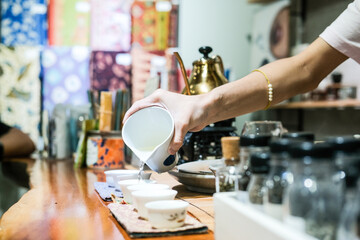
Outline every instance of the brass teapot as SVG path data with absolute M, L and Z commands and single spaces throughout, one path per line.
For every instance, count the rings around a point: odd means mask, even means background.
M 224 69 L 222 60 L 220 56 L 209 57 L 209 53 L 213 50 L 207 46 L 199 48 L 199 52 L 203 54 L 202 58 L 193 62 L 193 69 L 189 81 L 180 55 L 176 52 L 174 53 L 180 65 L 186 86 L 182 93 L 189 95 L 196 95 L 205 93 L 209 92 L 213 89 L 228 82 L 224 75 Z

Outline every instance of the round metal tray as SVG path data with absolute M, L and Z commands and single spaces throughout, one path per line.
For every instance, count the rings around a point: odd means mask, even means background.
M 185 185 L 188 190 L 197 192 L 208 193 L 214 193 L 215 191 L 215 175 L 205 174 L 186 173 L 176 170 L 172 170 L 168 172 L 171 175 L 181 183 Z

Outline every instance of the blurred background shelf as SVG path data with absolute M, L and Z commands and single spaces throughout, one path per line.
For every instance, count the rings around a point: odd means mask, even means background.
M 353 108 L 360 109 L 360 100 L 354 99 L 348 99 L 346 100 L 340 100 L 328 101 L 330 100 L 322 101 L 305 101 L 297 102 L 281 103 L 276 105 L 271 108 L 274 109 L 303 109 L 324 108 Z

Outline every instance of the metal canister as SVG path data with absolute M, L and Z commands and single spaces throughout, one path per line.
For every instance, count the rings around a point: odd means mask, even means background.
M 86 163 L 87 167 L 94 168 L 100 168 L 104 169 L 111 168 L 125 168 L 125 163 L 124 142 L 121 135 L 121 131 L 110 131 L 106 132 L 98 131 L 88 131 L 86 158 Z

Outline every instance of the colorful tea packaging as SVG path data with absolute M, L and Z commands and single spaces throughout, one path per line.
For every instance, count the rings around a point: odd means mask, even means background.
M 89 131 L 87 140 L 86 161 L 87 167 L 94 168 L 124 168 L 125 166 L 124 143 L 120 131 L 103 132 L 93 131 Z

